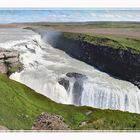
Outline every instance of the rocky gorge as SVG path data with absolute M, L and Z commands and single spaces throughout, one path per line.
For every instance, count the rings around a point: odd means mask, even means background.
M 115 121 L 115 130 L 119 126 L 119 128 L 131 128 L 136 129 L 140 127 L 138 121 L 140 110 L 140 90 L 133 84 L 124 80 L 118 79 L 112 76 L 109 72 L 105 73 L 103 68 L 111 67 L 112 59 L 119 62 L 120 56 L 113 58 L 113 54 L 118 55 L 112 51 L 118 50 L 115 48 L 110 48 L 106 46 L 102 46 L 102 42 L 96 49 L 97 46 L 85 41 L 84 38 L 80 40 L 76 38 L 71 38 L 61 33 L 56 34 L 56 36 L 49 36 L 49 40 L 48 40 L 41 35 L 26 29 L 15 29 L 9 30 L 10 29 L 3 31 L 9 35 L 7 35 L 9 40 L 6 38 L 2 39 L 4 33 L 2 33 L 1 41 L 6 40 L 8 41 L 0 44 L 4 49 L 1 50 L 1 72 L 5 74 L 0 75 L 0 83 L 1 89 L 0 93 L 2 99 L 0 115 L 1 119 L 0 118 L 1 125 L 11 129 L 55 130 L 80 129 L 89 129 L 89 126 L 96 129 L 113 129 Z M 139 56 L 139 54 L 130 52 L 132 54 Z M 134 62 L 134 66 L 140 63 L 138 62 Z M 5 112 L 9 114 L 7 118 L 5 116 Z M 97 66 L 94 65 L 96 59 Z M 8 111 L 3 112 L 3 108 Z M 126 121 L 125 119 L 127 115 L 128 119 Z M 12 121 L 9 122 L 10 116 Z M 103 49 L 107 47 L 107 51 Z M 10 80 L 6 75 L 10 76 Z M 7 105 L 4 104 L 6 100 Z M 123 60 L 124 54 L 122 53 Z M 109 63 L 107 63 L 107 59 Z
M 79 36 L 81 35 L 74 33 L 64 33 L 60 33 L 58 36 L 58 33 L 56 38 L 54 33 L 53 35 L 56 41 L 55 43 L 50 40 L 49 40 L 51 44 L 55 47 L 64 51 L 71 56 L 75 58 L 93 66 L 100 70 L 109 74 L 114 77 L 125 80 L 129 81 L 138 86 L 139 89 L 140 87 L 140 53 L 136 53 L 130 49 L 124 50 L 126 49 L 119 48 L 121 47 L 114 48 L 111 46 L 103 44 L 102 42 L 106 42 L 108 43 L 110 41 L 117 43 L 118 47 L 120 45 L 119 43 L 112 40 L 107 39 L 107 38 L 99 40 L 99 41 L 98 45 L 93 43 L 88 42 L 81 39 L 78 38 L 80 38 Z M 72 38 L 73 34 L 75 34 L 76 37 Z

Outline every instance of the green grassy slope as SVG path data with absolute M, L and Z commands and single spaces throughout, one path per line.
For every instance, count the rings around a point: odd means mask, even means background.
M 33 123 L 36 118 L 40 113 L 45 112 L 54 113 L 63 116 L 67 124 L 73 129 L 140 129 L 140 115 L 128 113 L 128 112 L 105 110 L 96 109 L 88 107 L 77 107 L 70 105 L 66 105 L 58 104 L 43 96 L 39 94 L 27 87 L 21 84 L 14 81 L 10 80 L 7 76 L 0 74 L 0 125 L 4 125 L 10 129 L 22 129 L 27 130 L 31 129 L 31 127 Z M 79 127 L 79 123 L 83 121 L 87 121 L 87 125 L 85 126 Z M 88 113 L 90 110 L 90 114 Z
M 75 40 L 79 40 L 84 41 L 90 43 L 94 45 L 101 46 L 106 46 L 114 48 L 117 48 L 130 51 L 133 53 L 135 53 L 140 54 L 140 39 L 136 39 L 128 38 L 118 37 L 106 35 L 97 35 L 93 34 L 77 33 L 68 32 L 64 32 L 64 36 L 68 38 L 71 38 Z

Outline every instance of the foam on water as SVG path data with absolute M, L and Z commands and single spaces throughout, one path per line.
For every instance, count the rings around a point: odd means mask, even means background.
M 104 73 L 85 63 L 72 58 L 62 51 L 54 48 L 50 45 L 46 43 L 42 40 L 40 35 L 31 31 L 27 30 L 19 29 L 6 29 L 3 31 L 6 35 L 7 39 L 5 39 L 7 41 L 2 41 L 5 40 L 0 28 L 0 38 L 3 37 L 3 39 L 0 39 L 0 47 L 14 49 L 20 51 L 20 59 L 24 66 L 24 70 L 19 73 L 15 73 L 10 76 L 10 78 L 26 85 L 30 87 L 36 91 L 44 95 L 57 102 L 66 104 L 85 105 L 103 109 L 112 109 L 140 113 L 140 90 L 135 86 L 129 82 L 117 79 L 114 78 L 105 73 Z M 74 72 L 86 75 L 86 78 L 80 79 L 76 79 L 65 76 L 67 75 L 65 74 Z M 64 78 L 69 81 L 69 85 L 68 90 L 58 82 L 60 78 Z

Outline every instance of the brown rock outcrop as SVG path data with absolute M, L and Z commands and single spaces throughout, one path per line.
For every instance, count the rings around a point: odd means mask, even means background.
M 63 117 L 62 116 L 46 113 L 42 113 L 37 119 L 33 125 L 32 130 L 68 130 L 69 128 L 67 124 L 65 122 Z
M 22 65 L 19 60 L 19 55 L 18 51 L 12 50 L 8 50 L 0 48 L 0 73 L 4 73 L 9 75 L 14 72 L 16 71 L 20 71 L 22 69 Z

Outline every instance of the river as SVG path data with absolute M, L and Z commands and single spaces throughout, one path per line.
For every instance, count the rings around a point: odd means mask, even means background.
M 85 106 L 83 105 L 104 109 L 111 109 L 116 110 L 127 111 L 135 113 L 140 113 L 140 90 L 136 86 L 129 82 L 123 80 L 117 79 L 105 73 L 100 71 L 93 67 L 85 63 L 75 59 L 71 57 L 64 52 L 55 48 L 48 43 L 45 39 L 42 39 L 40 35 L 32 31 L 24 29 L 15 28 L 11 29 L 0 29 L 0 47 L 17 50 L 20 52 L 20 61 L 24 64 L 24 69 L 20 72 L 13 73 L 10 78 L 24 84 L 33 89 L 39 93 L 44 95 L 56 102 L 66 104 L 73 104 L 79 106 Z

